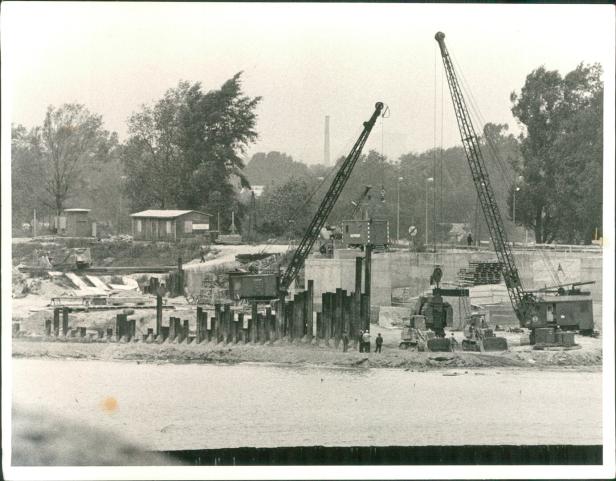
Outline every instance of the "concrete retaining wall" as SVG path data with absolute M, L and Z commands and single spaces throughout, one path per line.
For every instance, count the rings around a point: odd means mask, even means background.
M 456 284 L 458 271 L 462 268 L 468 268 L 470 261 L 496 261 L 496 254 L 487 251 L 422 253 L 403 251 L 384 253 L 373 253 L 373 268 L 371 301 L 373 305 L 390 306 L 393 288 L 408 287 L 410 295 L 414 297 L 430 289 L 429 279 L 435 265 L 440 265 L 443 271 L 443 283 Z M 559 252 L 542 252 L 525 250 L 514 252 L 516 264 L 519 270 L 523 284 L 526 289 L 534 289 L 553 285 L 551 269 L 556 271 L 560 265 L 562 270 L 557 272 L 562 283 L 577 281 L 595 281 L 595 284 L 584 286 L 593 295 L 593 307 L 596 319 L 600 320 L 602 313 L 602 255 L 593 253 Z M 312 257 L 306 260 L 305 278 L 314 280 L 315 304 L 320 304 L 321 293 L 339 288 L 351 291 L 354 287 L 354 257 L 364 254 L 356 250 L 338 250 L 334 259 Z

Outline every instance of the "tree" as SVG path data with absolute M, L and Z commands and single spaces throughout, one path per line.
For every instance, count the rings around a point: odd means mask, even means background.
M 44 189 L 48 196 L 43 203 L 53 208 L 58 215 L 63 211 L 66 201 L 76 193 L 83 176 L 84 166 L 105 156 L 109 145 L 111 134 L 103 129 L 101 116 L 90 113 L 82 104 L 65 104 L 56 109 L 52 105 L 48 108 L 42 128 L 36 132 L 41 136 L 36 142 L 40 144 L 40 152 L 42 160 L 42 167 L 45 180 L 43 184 Z
M 254 154 L 246 166 L 244 172 L 251 184 L 267 186 L 277 184 L 281 184 L 292 178 L 304 178 L 310 176 L 309 167 L 305 164 L 294 161 L 292 157 L 284 153 L 274 151 L 266 153 L 261 152 Z
M 127 178 L 127 192 L 133 208 L 166 208 L 221 209 L 222 226 L 229 226 L 231 210 L 242 210 L 236 198 L 237 187 L 250 185 L 242 172 L 244 166 L 241 155 L 245 152 L 249 144 L 257 139 L 255 110 L 261 98 L 245 96 L 241 90 L 241 71 L 224 83 L 220 89 L 204 92 L 200 83 L 180 82 L 176 88 L 169 89 L 162 98 L 152 106 L 145 106 L 129 118 L 129 137 L 124 155 Z
M 39 208 L 39 216 L 43 213 L 40 209 L 42 200 L 38 189 L 33 189 L 33 186 L 40 186 L 44 184 L 43 166 L 40 141 L 40 136 L 37 129 L 28 130 L 22 125 L 12 126 L 11 137 L 11 177 L 12 209 L 12 219 L 14 227 L 20 226 L 23 222 L 32 220 L 33 210 Z
M 569 242 L 590 242 L 594 228 L 601 226 L 602 180 L 601 174 L 602 150 L 602 111 L 603 85 L 600 78 L 602 71 L 600 65 L 581 65 L 563 77 L 556 71 L 548 71 L 542 66 L 530 73 L 520 93 L 511 93 L 512 112 L 524 129 L 520 137 L 523 164 L 516 168 L 523 179 L 519 197 L 516 197 L 516 218 L 525 226 L 534 229 L 536 241 L 544 243 L 559 239 Z
M 259 216 L 257 230 L 261 233 L 278 237 L 290 235 L 296 238 L 302 237 L 315 213 L 314 203 L 308 201 L 315 187 L 304 179 L 291 178 L 282 185 L 266 188 L 262 196 L 258 199 L 260 216 Z

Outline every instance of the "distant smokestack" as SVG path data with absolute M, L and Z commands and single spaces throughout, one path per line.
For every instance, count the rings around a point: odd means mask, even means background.
M 330 116 L 326 115 L 325 118 L 324 144 L 324 165 L 329 166 L 330 164 L 330 145 L 329 128 L 329 124 Z

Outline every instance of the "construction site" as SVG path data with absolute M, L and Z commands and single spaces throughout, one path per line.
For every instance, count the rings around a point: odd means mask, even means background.
M 351 217 L 334 230 L 326 222 L 349 177 L 375 124 L 388 108 L 379 101 L 354 145 L 337 170 L 303 238 L 295 245 L 246 245 L 235 231 L 209 240 L 200 237 L 156 243 L 125 237 L 98 241 L 85 237 L 40 237 L 14 245 L 13 294 L 13 332 L 16 340 L 60 343 L 69 350 L 67 343 L 127 343 L 122 355 L 130 357 L 131 345 L 147 357 L 142 345 L 153 344 L 151 354 L 155 359 L 161 345 L 192 346 L 189 352 L 178 355 L 192 357 L 196 345 L 208 346 L 206 353 L 218 346 L 255 344 L 292 346 L 320 352 L 357 350 L 364 335 L 370 353 L 378 332 L 387 358 L 395 354 L 392 364 L 402 363 L 407 351 L 417 351 L 428 366 L 431 352 L 452 352 L 446 363 L 489 365 L 486 357 L 475 358 L 461 353 L 499 353 L 495 364 L 539 356 L 540 363 L 601 363 L 602 267 L 601 249 L 594 247 L 541 245 L 513 247 L 507 236 L 474 128 L 441 32 L 437 36 L 467 158 L 490 237 L 488 246 L 429 246 L 428 252 L 412 252 L 411 243 L 394 245 L 390 237 L 388 219 L 375 217 L 366 201 L 369 185 L 355 202 Z M 209 220 L 200 213 L 162 210 L 133 214 L 133 234 L 143 232 L 146 237 L 166 228 L 171 233 L 169 218 L 193 218 L 189 233 Z M 149 264 L 155 259 L 165 259 L 166 265 L 139 265 L 140 256 Z M 270 353 L 255 357 L 285 362 L 286 358 Z M 142 229 L 142 218 L 154 220 Z M 124 255 L 125 265 L 116 257 Z M 318 354 L 309 358 L 318 362 Z
M 603 348 L 604 295 L 603 246 L 598 227 L 591 242 L 564 243 L 529 240 L 529 230 L 516 215 L 516 184 L 506 194 L 495 188 L 492 173 L 498 154 L 485 136 L 443 32 L 433 35 L 447 116 L 464 157 L 477 220 L 472 230 L 467 218 L 443 221 L 443 164 L 425 162 L 434 177 L 420 179 L 420 219 L 400 195 L 401 175 L 394 178 L 396 207 L 385 210 L 385 187 L 349 180 L 365 159 L 368 139 L 384 135 L 377 127 L 396 107 L 377 97 L 353 123 L 361 132 L 337 162 L 330 163 L 330 117 L 326 115 L 323 148 L 327 167 L 306 190 L 304 203 L 276 227 L 273 219 L 260 220 L 277 235 L 257 231 L 255 202 L 258 195 L 272 195 L 270 187 L 240 185 L 232 195 L 248 198 L 242 216 L 218 198 L 209 213 L 196 206 L 181 208 L 168 201 L 122 208 L 112 222 L 96 222 L 94 210 L 79 207 L 59 209 L 50 218 L 34 218 L 12 237 L 12 343 L 14 404 L 53 422 L 46 412 L 59 412 L 78 422 L 116 430 L 148 450 L 174 456 L 182 451 L 190 463 L 235 464 L 237 459 L 223 461 L 205 450 L 246 448 L 281 449 L 445 445 L 600 445 Z M 28 430 L 17 423 L 12 446 L 29 446 Z M 207 184 L 194 173 L 180 191 Z M 55 463 L 42 457 L 19 458 L 22 465 Z M 121 185 L 140 190 L 125 175 Z

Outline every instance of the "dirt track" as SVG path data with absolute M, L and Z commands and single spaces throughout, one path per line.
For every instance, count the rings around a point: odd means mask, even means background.
M 332 342 L 330 346 L 299 343 L 290 344 L 286 341 L 279 341 L 271 345 L 218 344 L 210 343 L 189 345 L 168 343 L 163 344 L 86 342 L 44 342 L 17 338 L 13 343 L 13 358 L 56 358 L 106 360 L 129 360 L 146 362 L 195 363 L 229 363 L 252 362 L 300 365 L 311 365 L 364 368 L 403 368 L 411 370 L 429 370 L 433 369 L 510 367 L 526 369 L 560 367 L 571 369 L 601 368 L 602 359 L 599 339 L 590 339 L 583 348 L 569 351 L 534 351 L 528 346 L 513 347 L 510 351 L 486 353 L 456 352 L 425 352 L 403 351 L 386 343 L 382 353 L 359 353 L 356 349 L 343 353 L 340 346 L 337 350 Z

